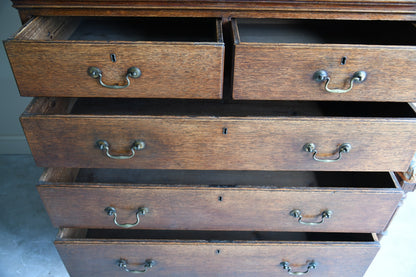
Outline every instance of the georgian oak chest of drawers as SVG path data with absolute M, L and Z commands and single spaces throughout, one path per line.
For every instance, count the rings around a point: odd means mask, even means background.
M 415 188 L 413 158 L 416 148 L 416 122 L 415 115 L 416 81 L 414 69 L 416 64 L 416 3 L 412 1 L 199 1 L 35 1 L 13 0 L 25 24 L 5 45 L 21 95 L 35 97 L 20 119 L 37 165 L 47 168 L 39 181 L 38 190 L 53 224 L 60 228 L 55 244 L 71 276 L 128 276 L 135 272 L 151 276 L 363 276 L 379 248 L 378 239 L 387 226 L 405 192 Z

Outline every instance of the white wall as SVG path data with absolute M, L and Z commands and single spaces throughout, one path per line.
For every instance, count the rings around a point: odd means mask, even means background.
M 1 43 L 0 50 L 0 154 L 30 154 L 19 120 L 20 115 L 32 98 L 20 97 L 4 48 L 3 43 Z M 21 24 L 18 12 L 12 6 L 12 1 L 0 0 L 0 39 L 4 40 L 8 38 L 16 32 L 20 28 Z

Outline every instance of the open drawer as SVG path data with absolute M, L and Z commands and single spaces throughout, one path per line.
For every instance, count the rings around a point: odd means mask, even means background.
M 411 102 L 416 100 L 416 28 L 411 22 L 330 21 L 292 20 L 271 20 L 237 19 L 233 23 L 235 46 L 234 99 L 277 100 L 321 100 L 344 101 L 396 101 Z
M 226 104 L 216 101 L 121 99 L 91 99 L 87 98 L 67 99 L 39 98 L 32 102 L 20 118 L 37 166 L 44 167 L 96 168 L 178 169 L 199 170 L 272 170 L 359 171 L 407 171 L 416 148 L 416 123 L 414 110 L 406 103 L 310 102 L 233 102 Z
M 5 46 L 20 92 L 22 96 L 131 97 L 156 98 L 222 98 L 222 91 L 224 43 L 223 44 L 221 21 L 214 19 L 188 19 L 172 18 L 168 19 L 130 18 L 49 17 L 36 17 L 27 24 L 11 39 L 5 41 Z
M 70 275 L 74 277 L 81 276 L 126 276 L 126 271 L 145 271 L 147 276 L 191 277 L 212 276 L 289 276 L 289 272 L 294 273 L 307 272 L 307 276 L 346 277 L 354 277 L 363 276 L 379 248 L 379 244 L 375 235 L 369 234 L 307 233 L 247 232 L 207 232 L 185 231 L 161 231 L 73 229 L 61 229 L 55 244 L 58 251 Z
M 253 171 L 202 171 L 95 169 L 68 169 L 50 168 L 45 171 L 40 180 L 38 190 L 52 222 L 55 227 L 160 229 L 183 230 L 235 230 L 333 232 L 383 232 L 403 195 L 395 176 L 388 173 L 330 172 L 275 172 Z

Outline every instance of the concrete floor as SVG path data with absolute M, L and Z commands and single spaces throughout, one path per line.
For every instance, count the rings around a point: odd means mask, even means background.
M 0 276 L 5 277 L 19 276 L 38 277 L 55 276 L 60 277 L 69 276 L 54 247 L 53 240 L 57 233 L 57 229 L 52 227 L 36 189 L 37 182 L 43 170 L 35 166 L 32 156 L 26 155 L 11 156 L 7 155 L 0 155 L 0 239 Z
M 54 247 L 53 242 L 58 229 L 52 227 L 35 187 L 42 170 L 36 167 L 31 156 L 27 155 L 13 156 L 0 155 L 0 269 L 0 277 L 28 276 L 33 277 L 44 277 L 49 276 L 64 277 L 68 275 Z M 381 242 L 381 249 L 364 277 L 416 277 L 416 193 L 409 193 L 390 226 L 386 235 Z M 346 267 L 353 266 L 346 261 L 338 261 L 344 263 Z

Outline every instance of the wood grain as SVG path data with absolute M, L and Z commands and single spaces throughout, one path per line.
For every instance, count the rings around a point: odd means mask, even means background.
M 59 168 L 47 168 L 49 169 L 45 169 L 39 180 L 40 183 L 47 182 L 74 182 L 78 174 L 80 169 L 74 168 L 75 169 Z
M 275 181 L 266 187 L 258 185 L 261 180 L 248 185 L 225 184 L 218 187 L 208 184 L 190 185 L 179 170 L 176 179 L 180 185 L 166 185 L 135 183 L 110 185 L 93 181 L 86 183 L 77 181 L 73 184 L 72 170 L 51 169 L 47 171 L 51 181 L 44 177 L 37 188 L 54 226 L 59 227 L 100 228 L 116 228 L 111 217 L 104 212 L 105 207 L 111 206 L 117 209 L 119 222 L 136 222 L 135 213 L 139 207 L 147 207 L 150 212 L 141 217 L 141 223 L 136 228 L 147 229 L 194 230 L 237 230 L 331 232 L 382 232 L 403 195 L 400 188 L 390 187 L 392 181 L 387 173 L 384 182 L 373 180 L 372 174 L 360 175 L 359 183 L 348 183 L 346 187 L 339 187 L 338 183 L 349 176 L 341 173 L 332 175 L 333 187 L 321 187 L 313 173 L 308 174 L 292 172 L 291 174 L 274 174 Z M 309 226 L 301 224 L 288 214 L 294 208 L 302 211 L 304 221 L 315 222 L 320 220 L 320 214 L 325 210 L 331 210 L 334 214 L 321 225 Z M 226 179 L 238 180 L 239 172 L 229 172 Z M 297 175 L 306 177 L 296 183 Z M 201 172 L 202 176 L 215 173 Z M 377 182 L 374 188 L 372 182 Z M 62 174 L 64 178 L 57 177 Z M 66 175 L 67 181 L 63 181 Z
M 299 1 L 271 0 L 265 1 L 229 0 L 209 1 L 211 0 L 197 1 L 148 1 L 144 0 L 130 1 L 107 1 L 103 0 L 91 2 L 79 1 L 45 1 L 13 0 L 14 6 L 23 12 L 22 20 L 29 14 L 34 15 L 63 16 L 67 15 L 96 16 L 106 16 L 110 14 L 114 16 L 144 16 L 173 17 L 236 17 L 245 18 L 249 17 L 266 18 L 296 18 L 319 19 L 348 19 L 371 20 L 415 20 L 415 2 L 411 0 L 376 0 L 358 1 L 344 0 L 322 1 Z
M 126 276 L 117 265 L 118 258 L 128 259 L 130 269 L 139 269 L 145 259 L 154 258 L 158 264 L 145 275 L 156 276 L 288 276 L 278 263 L 288 260 L 295 270 L 303 271 L 308 261 L 314 260 L 319 265 L 307 276 L 362 276 L 380 247 L 376 239 L 359 239 L 363 234 L 342 233 L 343 240 L 338 235 L 323 233 L 318 241 L 303 233 L 293 217 L 288 219 L 288 209 L 301 208 L 310 220 L 325 206 L 334 210 L 334 216 L 318 229 L 346 232 L 383 230 L 402 193 L 400 185 L 406 190 L 415 187 L 399 180 L 400 174 L 393 175 L 396 185 L 373 178 L 361 178 L 357 183 L 345 184 L 345 178 L 338 176 L 338 187 L 312 185 L 303 170 L 338 171 L 406 171 L 416 147 L 414 117 L 373 116 L 330 116 L 301 109 L 297 116 L 286 111 L 258 116 L 243 112 L 235 116 L 201 115 L 143 115 L 126 109 L 120 114 L 111 109 L 106 112 L 73 114 L 74 99 L 36 99 L 20 119 L 38 165 L 60 167 L 46 170 L 38 188 L 55 225 L 114 228 L 110 217 L 102 211 L 106 205 L 116 205 L 122 221 L 130 221 L 138 205 L 149 205 L 150 213 L 143 217 L 139 228 L 165 228 L 170 236 L 164 239 L 134 233 L 126 237 L 117 229 L 102 230 L 107 235 L 93 236 L 85 229 L 61 229 L 56 242 L 56 246 L 71 276 Z M 224 45 L 219 36 L 214 43 L 66 42 L 76 23 L 60 29 L 64 16 L 125 17 L 200 17 L 223 18 L 224 26 L 233 18 L 274 18 L 372 20 L 416 20 L 416 4 L 414 0 L 293 0 L 206 0 L 202 1 L 188 0 L 99 0 L 95 1 L 43 0 L 12 0 L 24 23 L 36 15 L 53 16 L 49 25 L 28 24 L 16 38 L 5 43 L 21 94 L 25 96 L 53 96 L 193 98 L 222 98 L 223 68 L 231 75 L 231 37 L 226 33 L 227 59 L 224 66 Z M 289 49 L 293 45 L 267 47 L 242 43 L 237 48 L 238 68 L 236 84 L 237 97 L 272 99 L 375 101 L 415 101 L 413 75 L 415 53 L 412 47 L 311 46 L 297 45 Z M 310 82 L 310 68 L 316 54 L 321 57 L 320 65 L 334 76 L 332 86 L 341 86 L 357 66 L 371 70 L 368 81 L 355 87 L 345 98 L 322 95 L 322 86 Z M 127 174 L 127 182 L 107 168 L 201 169 L 204 173 L 196 177 L 167 184 L 155 182 L 174 173 L 160 173 L 149 183 L 138 183 L 137 174 Z M 262 235 L 257 230 L 251 239 L 244 239 L 235 231 L 221 239 L 210 236 L 184 238 L 176 229 L 225 229 L 295 230 L 294 239 Z M 144 74 L 127 90 L 114 92 L 102 88 L 86 74 L 86 67 L 99 66 L 104 71 L 104 81 L 113 84 L 122 82 L 127 67 L 138 65 Z M 305 142 L 315 142 L 322 157 L 331 157 L 339 143 L 350 142 L 354 148 L 337 163 L 327 164 L 312 161 L 311 154 L 301 151 Z M 109 140 L 112 154 L 126 154 L 133 140 L 144 139 L 148 145 L 131 160 L 112 161 L 94 145 L 98 138 Z M 256 62 L 263 61 L 267 70 L 275 69 L 274 52 L 287 60 L 292 60 L 299 70 L 290 71 L 290 64 L 282 63 L 290 79 L 273 83 L 276 76 L 262 70 Z M 78 180 L 82 171 L 78 167 L 101 168 L 100 180 Z M 344 72 L 333 64 L 342 55 L 354 55 Z M 278 96 L 270 91 L 282 87 L 285 92 L 293 82 L 297 92 Z M 230 177 L 230 173 L 206 171 L 211 170 L 242 169 L 237 177 Z M 217 176 L 223 184 L 199 184 L 197 180 L 212 181 Z M 117 53 L 118 61 L 115 66 L 108 59 L 109 53 Z M 226 185 L 229 178 L 241 178 L 241 184 Z M 393 69 L 387 78 L 383 69 L 384 63 Z M 231 84 L 224 99 L 231 100 Z M 258 85 L 272 80 L 272 87 Z M 293 170 L 297 172 L 273 172 L 273 170 Z M 252 61 L 249 67 L 241 58 Z M 394 74 L 400 74 L 398 79 L 390 78 Z M 256 169 L 265 171 L 250 174 Z M 364 174 L 350 172 L 357 177 Z M 308 62 L 297 61 L 296 56 Z M 392 63 L 391 57 L 400 59 Z
M 57 18 L 47 17 L 35 17 L 29 22 L 24 25 L 14 37 L 14 39 L 19 40 L 42 40 L 46 41 L 55 40 L 67 40 L 74 31 L 78 26 L 81 20 L 68 17 L 61 17 Z
M 121 271 L 116 264 L 120 257 L 127 260 L 131 268 L 139 269 L 141 264 L 147 259 L 153 259 L 158 263 L 145 274 L 151 276 L 285 276 L 289 274 L 279 266 L 280 262 L 285 261 L 290 262 L 294 270 L 305 270 L 305 264 L 313 260 L 318 264 L 317 268 L 310 271 L 310 276 L 334 276 L 351 277 L 362 276 L 377 252 L 379 247 L 378 242 L 370 241 L 355 241 L 333 242 L 329 239 L 325 241 L 279 241 L 279 236 L 274 240 L 258 241 L 218 242 L 175 240 L 177 241 L 147 240 L 143 237 L 138 239 L 125 240 L 121 239 L 106 240 L 100 239 L 76 239 L 64 238 L 56 241 L 55 244 L 71 276 L 123 276 L 127 273 Z
M 307 170 L 332 171 L 406 171 L 416 148 L 416 124 L 413 118 L 318 116 L 249 116 L 241 117 L 230 116 L 156 115 L 143 115 L 137 114 L 111 115 L 105 112 L 96 115 L 90 114 L 47 115 L 26 113 L 22 115 L 21 122 L 37 165 L 44 167 L 105 168 L 181 169 L 224 170 Z M 134 140 L 144 140 L 146 144 L 145 150 L 138 151 L 136 157 L 126 160 L 114 160 L 107 157 L 96 145 L 97 140 L 106 140 L 110 145 L 110 153 L 127 155 Z M 314 161 L 311 153 L 303 151 L 302 147 L 309 142 L 315 143 L 319 157 L 333 159 L 337 157 L 337 148 L 343 143 L 351 143 L 352 149 L 349 153 L 345 153 L 339 162 L 325 163 Z M 226 135 L 223 128 L 227 128 Z
M 288 44 L 258 43 L 241 43 L 235 46 L 234 89 L 233 94 L 235 99 L 278 100 L 321 100 L 344 101 L 396 101 L 411 102 L 416 100 L 416 79 L 412 68 L 416 67 L 416 48 L 396 46 L 334 45 L 308 44 L 303 45 L 299 43 Z M 329 87 L 344 89 L 348 87 L 350 79 L 354 72 L 362 70 L 367 72 L 367 79 L 362 83 L 355 83 L 353 89 L 349 92 L 341 94 L 329 93 L 324 90 L 324 83 L 318 83 L 312 79 L 314 72 L 321 69 L 326 70 L 331 79 Z M 347 65 L 340 65 L 341 57 L 348 57 Z
M 53 40 L 38 39 L 34 40 L 20 39 L 16 40 L 10 39 L 4 43 L 21 96 L 96 97 L 131 97 L 154 98 L 222 98 L 224 44 L 221 42 L 100 42 Z M 131 80 L 131 85 L 124 89 L 111 89 L 102 87 L 97 80 L 92 78 L 87 73 L 87 69 L 91 66 L 98 67 L 103 73 L 103 82 L 110 85 L 119 84 L 124 84 L 127 69 L 133 66 L 137 67 L 141 70 L 142 74 L 139 78 Z M 117 62 L 111 61 L 110 54 L 116 54 Z M 215 34 L 217 26 L 213 24 L 213 33 Z M 29 23 L 26 28 L 33 29 Z M 40 34 L 49 32 L 39 32 Z

